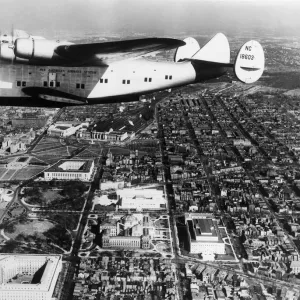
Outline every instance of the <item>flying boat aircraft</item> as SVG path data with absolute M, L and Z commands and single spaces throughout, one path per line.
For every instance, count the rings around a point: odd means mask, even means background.
M 141 95 L 185 85 L 219 77 L 226 73 L 228 68 L 233 68 L 237 78 L 244 83 L 253 83 L 261 77 L 264 69 L 264 53 L 260 44 L 256 41 L 252 40 L 246 43 L 240 48 L 234 63 L 230 61 L 230 49 L 228 41 L 224 34 L 218 33 L 206 44 L 201 48 L 196 40 L 190 37 L 183 40 L 167 38 L 147 38 L 132 40 L 79 44 L 63 41 L 48 40 L 39 36 L 33 36 L 21 30 L 14 30 L 11 35 L 0 35 L 0 106 L 24 106 L 57 107 L 76 105 L 90 105 L 94 104 L 133 101 L 138 101 Z M 172 49 L 177 49 L 173 61 L 158 62 L 147 59 L 147 55 L 157 52 Z

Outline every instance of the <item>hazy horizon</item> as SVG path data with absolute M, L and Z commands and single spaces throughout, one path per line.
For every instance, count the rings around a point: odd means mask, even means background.
M 64 31 L 77 33 L 90 32 L 117 34 L 125 32 L 163 35 L 175 35 L 181 33 L 189 33 L 208 34 L 219 31 L 229 34 L 237 34 L 242 31 L 248 31 L 252 34 L 259 34 L 298 35 L 300 27 L 300 19 L 298 15 L 300 3 L 291 0 L 279 1 L 214 0 L 210 1 L 196 0 L 155 0 L 151 1 L 135 0 L 60 0 L 55 0 L 44 2 L 37 0 L 22 1 L 18 0 L 0 0 L 3 13 L 0 19 L 0 28 L 4 31 L 9 31 L 11 27 L 25 30 L 33 34 L 43 34 L 47 36 L 60 35 Z

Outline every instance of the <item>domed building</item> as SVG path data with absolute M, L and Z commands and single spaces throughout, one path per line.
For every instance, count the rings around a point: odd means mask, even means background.
M 111 231 L 113 229 L 107 224 L 104 226 L 100 225 L 103 230 L 102 240 L 102 244 L 103 248 L 138 248 L 149 249 L 150 247 L 151 238 L 149 234 L 149 230 L 146 228 L 144 228 L 144 218 L 143 214 L 129 214 L 122 217 L 116 224 L 116 231 L 118 235 L 113 235 Z
M 131 228 L 136 225 L 139 224 L 139 220 L 138 219 L 135 215 L 131 214 L 129 215 L 128 215 L 124 218 L 122 219 L 122 223 L 124 226 L 124 230 L 129 229 L 127 228 Z

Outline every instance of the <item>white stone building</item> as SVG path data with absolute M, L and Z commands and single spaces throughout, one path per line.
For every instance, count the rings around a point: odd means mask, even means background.
M 118 199 L 120 199 L 119 209 L 148 210 L 166 210 L 166 200 L 163 194 L 163 190 L 159 190 L 152 188 L 124 188 L 126 189 L 117 190 Z
M 94 169 L 94 160 L 61 160 L 55 164 L 48 169 L 44 171 L 44 179 L 47 180 L 57 179 L 58 180 L 72 180 L 91 181 Z
M 292 269 L 291 273 L 296 274 L 296 275 L 300 273 L 300 261 L 292 261 L 290 267 Z
M 190 253 L 201 253 L 205 256 L 213 254 L 225 254 L 225 244 L 221 238 L 218 230 L 217 225 L 211 218 L 192 216 L 186 213 L 185 220 L 187 228 L 190 245 Z
M 51 300 L 58 276 L 62 268 L 62 260 L 60 255 L 40 255 L 6 254 L 0 254 L 0 299 L 11 300 Z
M 53 125 L 52 125 L 48 128 L 47 133 L 48 135 L 62 137 L 66 137 L 70 136 L 74 134 L 80 129 L 88 126 L 88 123 L 75 124 L 63 123 L 57 123 Z

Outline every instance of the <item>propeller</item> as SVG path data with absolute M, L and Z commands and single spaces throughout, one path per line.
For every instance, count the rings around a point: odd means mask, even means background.
M 2 33 L 0 29 L 0 62 L 2 57 L 2 51 L 1 53 L 2 47 Z
M 14 50 L 15 46 L 14 41 L 15 43 L 15 32 L 14 27 L 12 24 L 11 33 L 11 42 L 8 46 L 8 48 L 12 49 L 12 52 L 13 54 L 11 58 L 11 62 L 12 64 L 14 63 L 16 58 L 14 54 Z

